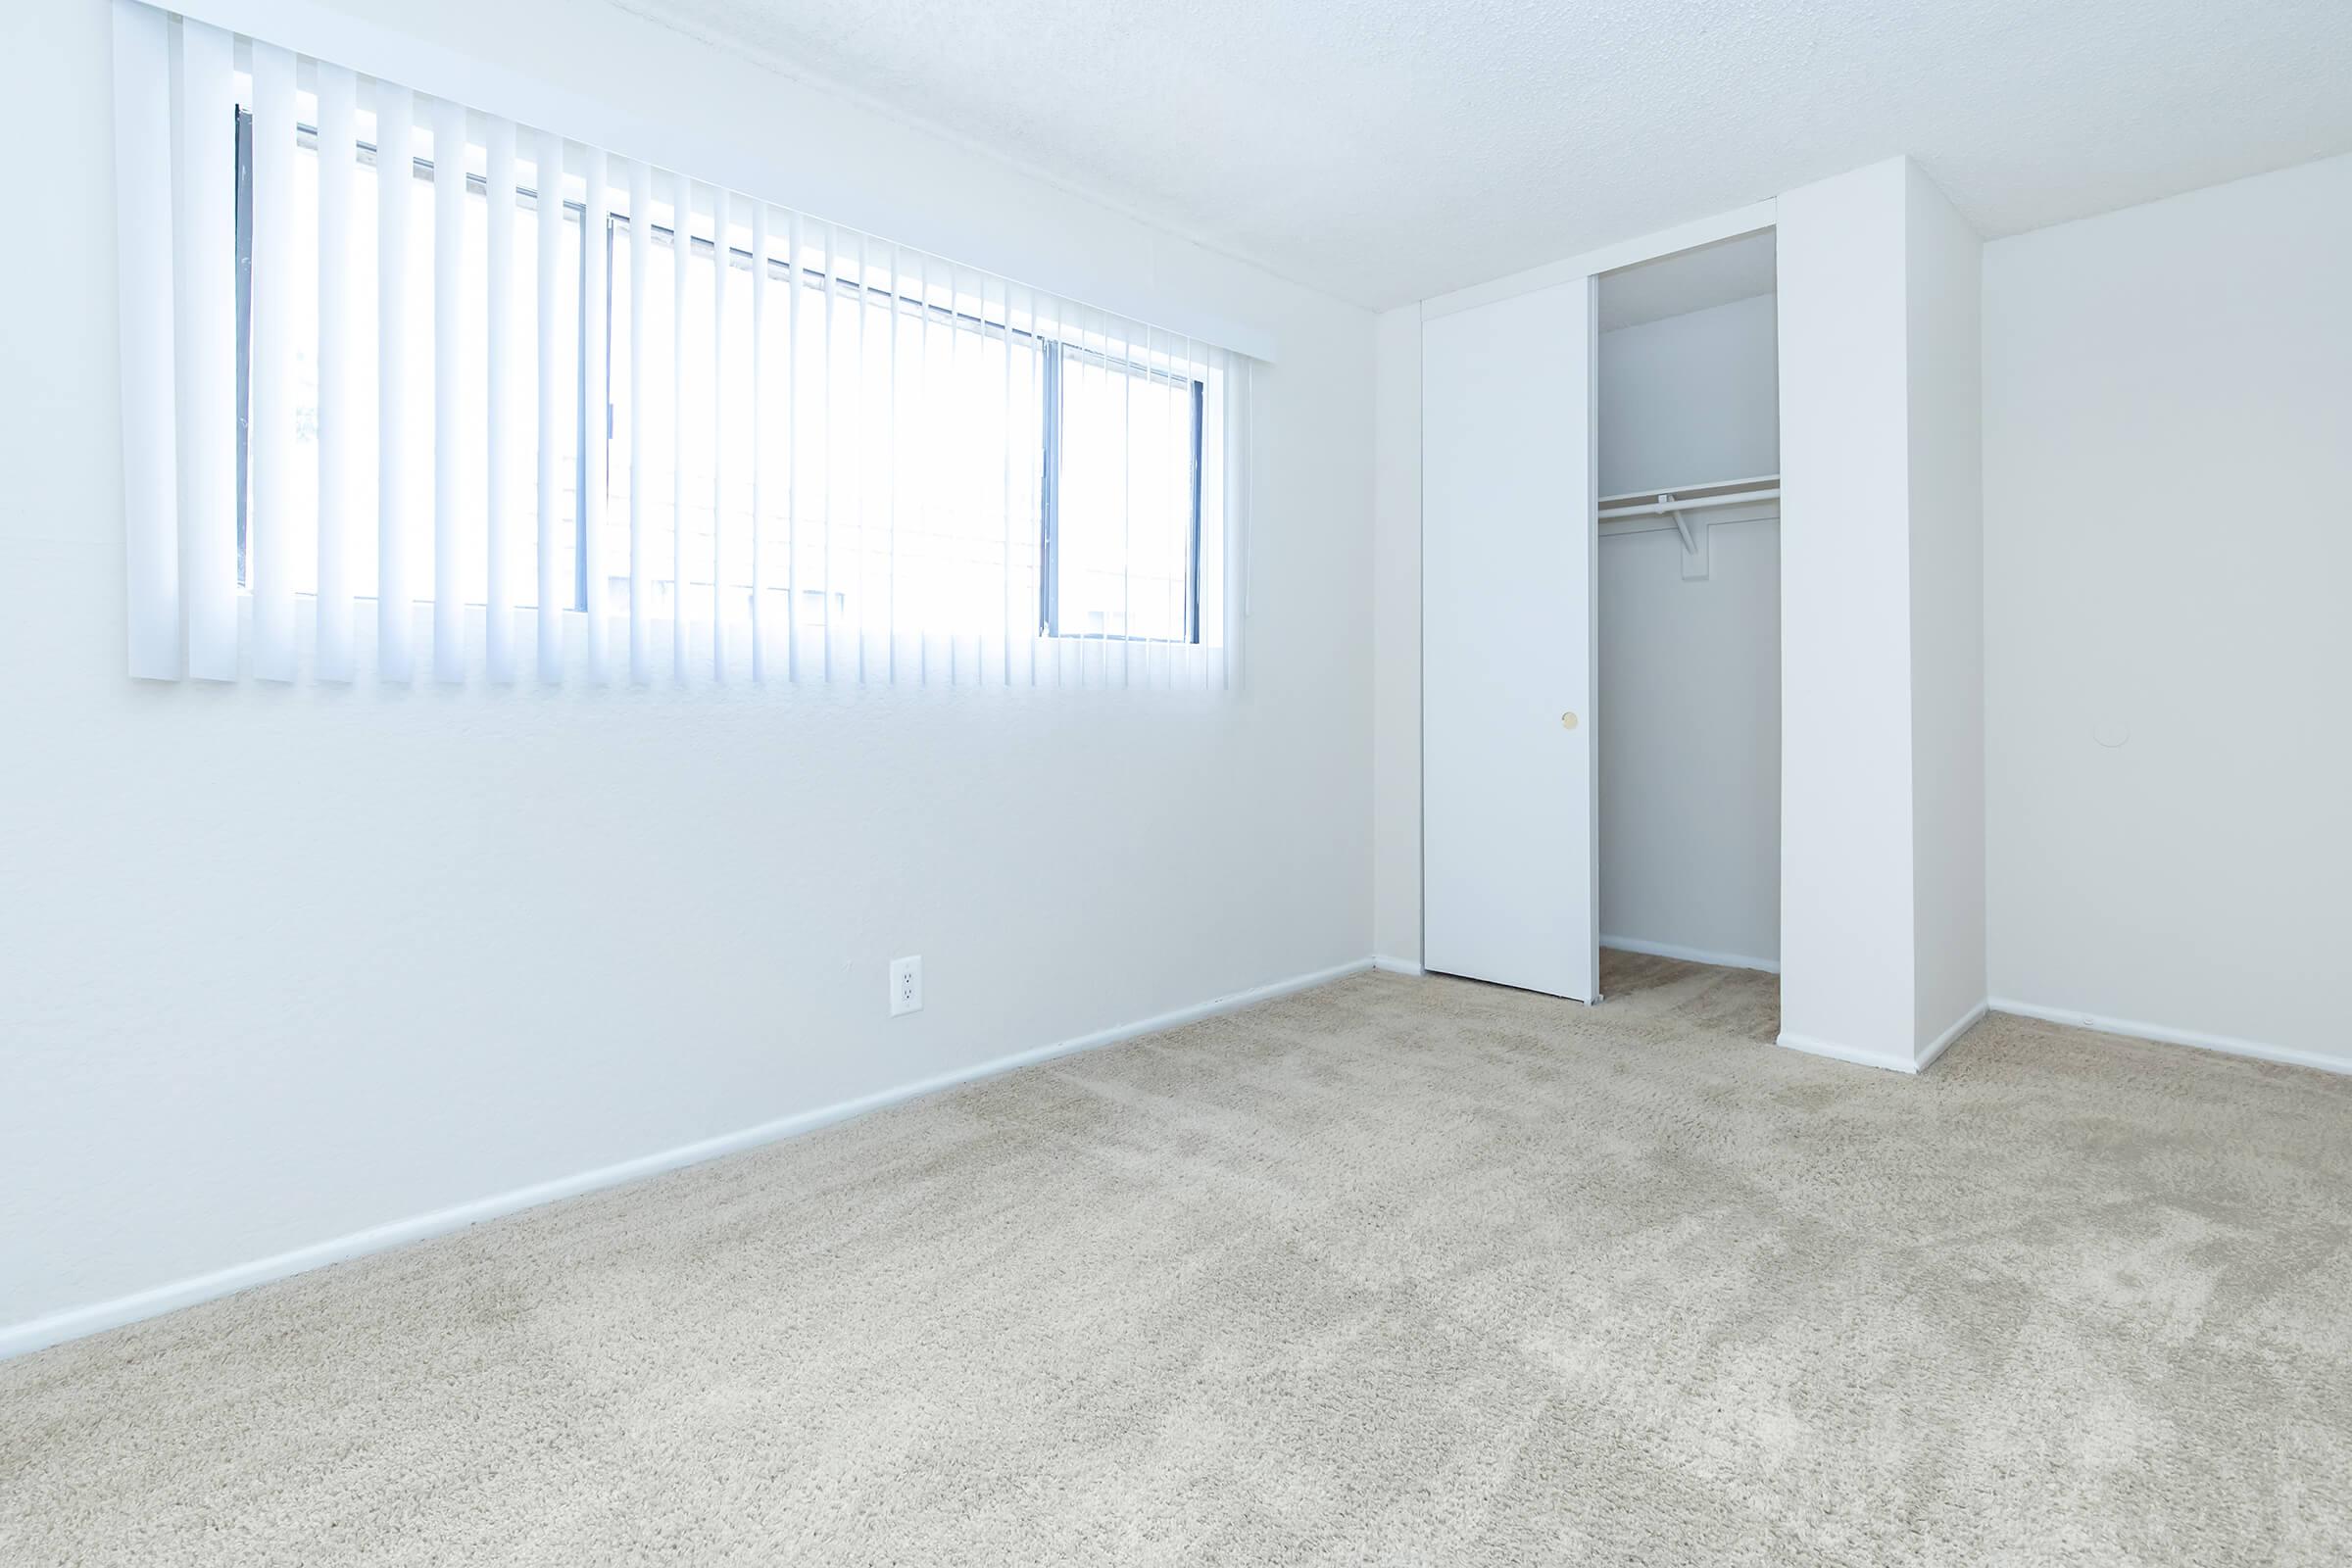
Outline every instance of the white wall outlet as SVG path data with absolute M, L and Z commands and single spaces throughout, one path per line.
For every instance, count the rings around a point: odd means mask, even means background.
M 889 1014 L 895 1016 L 922 1010 L 922 960 L 918 955 L 894 959 L 890 967 Z

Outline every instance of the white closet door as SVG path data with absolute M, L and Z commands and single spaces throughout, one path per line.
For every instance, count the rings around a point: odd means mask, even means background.
M 1425 964 L 1428 968 L 1589 1002 L 1597 999 L 1594 666 L 1596 295 L 1592 277 L 1431 319 L 1424 326 L 1424 790 Z

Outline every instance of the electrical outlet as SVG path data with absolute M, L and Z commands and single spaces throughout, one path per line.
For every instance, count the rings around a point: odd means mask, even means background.
M 918 955 L 894 959 L 890 968 L 889 1014 L 895 1016 L 922 1010 L 922 960 Z

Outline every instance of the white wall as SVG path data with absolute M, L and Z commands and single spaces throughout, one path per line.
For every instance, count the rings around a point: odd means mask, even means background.
M 1768 969 L 1779 962 L 1780 771 L 1781 767 L 1779 524 L 1767 506 L 1740 521 L 1713 521 L 1708 578 L 1684 581 L 1680 538 L 1672 529 L 1602 535 L 1599 551 L 1600 709 L 1607 724 L 1600 752 L 1600 917 L 1603 946 L 1665 951 Z
M 1907 158 L 1897 158 L 1788 193 L 1780 200 L 1779 273 L 1782 318 L 1784 772 L 1783 1042 L 1910 1071 L 1930 1060 L 1984 1009 L 1982 932 L 1980 541 L 1979 345 L 1974 314 L 1981 242 L 1940 192 Z
M 1382 313 L 1377 321 L 1373 624 L 1378 629 L 1374 649 L 1373 802 L 1374 951 L 1386 963 L 1409 971 L 1422 960 L 1421 756 L 1421 395 L 1422 319 L 1418 305 Z
M 1989 973 L 1998 1002 L 2352 1067 L 2340 980 L 2352 943 L 2352 818 L 2344 808 L 2352 753 L 2341 718 L 2352 643 L 2352 157 L 2342 157 L 1988 244 L 1984 261 L 1985 569 Z
M 1898 158 L 1784 194 L 1778 208 L 1783 522 L 1783 1039 L 1792 1045 L 1894 1064 L 1910 1059 L 1914 1036 L 1913 873 L 1906 247 L 1907 161 Z
M 1779 960 L 1780 757 L 1779 526 L 1772 508 L 1694 513 L 1711 534 L 1709 575 L 1684 581 L 1679 536 L 1672 531 L 1603 532 L 1599 549 L 1598 613 L 1600 705 L 1600 914 L 1603 945 L 1672 950 L 1769 968 Z M 1603 333 L 1599 354 L 1600 488 L 1605 495 L 1778 471 L 1776 301 L 1769 294 Z
M 1776 473 L 1779 458 L 1776 299 L 1770 293 L 1604 332 L 1600 340 L 1599 491 L 1604 496 Z M 1600 285 L 1605 302 L 1612 280 L 1604 275 Z
M 618 13 L 545 0 L 500 7 L 365 0 L 375 20 L 528 59 L 579 91 L 662 102 L 716 138 L 757 137 L 800 160 L 819 194 L 863 188 L 1002 241 L 974 262 L 1059 253 L 1278 336 L 1258 406 L 1249 690 L 1231 702 L 1137 694 L 828 689 L 792 692 L 373 691 L 136 684 L 124 676 L 107 7 L 78 0 L 0 12 L 0 42 L 24 70 L 1 111 L 12 143 L 43 148 L 41 235 L 0 259 L 7 384 L 0 441 L 13 488 L 0 541 L 0 647 L 7 758 L 0 783 L 0 1331 L 421 1214 L 668 1150 L 1365 956 L 1370 952 L 1372 318 Z M 928 1009 L 885 1018 L 885 962 L 924 955 Z
M 1982 1014 L 1986 997 L 1984 874 L 1984 618 L 1980 315 L 1982 242 L 1966 220 L 1916 166 L 1908 167 L 1906 195 L 1907 366 L 1909 448 L 1914 999 L 1917 1048 L 1926 1051 Z

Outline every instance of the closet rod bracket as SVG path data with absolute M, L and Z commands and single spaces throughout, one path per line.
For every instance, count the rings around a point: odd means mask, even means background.
M 1702 523 L 1694 525 L 1686 511 L 1677 506 L 1677 497 L 1669 492 L 1657 496 L 1657 508 L 1671 517 L 1679 535 L 1682 547 L 1682 578 L 1687 581 L 1706 580 L 1710 573 L 1711 564 L 1709 557 L 1710 530 Z

